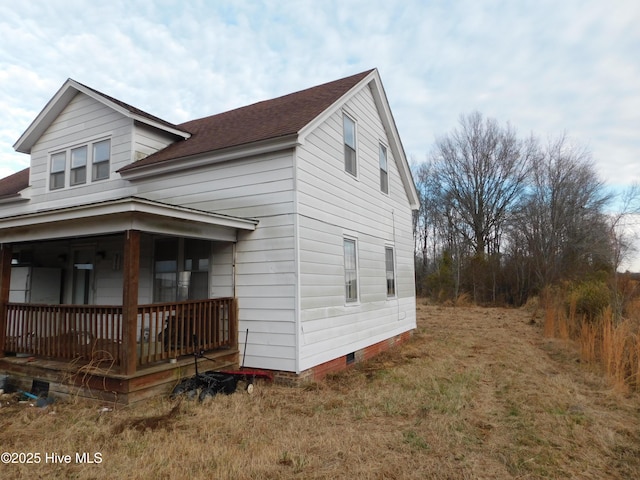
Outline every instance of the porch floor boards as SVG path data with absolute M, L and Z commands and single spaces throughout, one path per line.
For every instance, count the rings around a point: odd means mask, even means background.
M 70 398 L 75 396 L 104 401 L 127 404 L 164 394 L 168 394 L 181 379 L 195 374 L 194 356 L 190 355 L 178 358 L 176 363 L 162 362 L 138 367 L 137 371 L 130 375 L 112 372 L 107 368 L 98 369 L 87 364 L 33 357 L 0 357 L 0 372 L 7 373 L 11 385 L 29 392 L 33 379 L 48 382 L 50 395 L 54 397 Z M 239 349 L 229 348 L 208 352 L 204 354 L 210 359 L 198 358 L 198 371 L 230 369 L 238 367 Z

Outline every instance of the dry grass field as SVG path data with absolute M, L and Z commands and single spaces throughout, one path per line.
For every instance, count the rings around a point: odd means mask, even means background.
M 201 403 L 185 401 L 178 403 L 164 399 L 102 412 L 103 405 L 80 402 L 60 402 L 43 409 L 4 400 L 0 413 L 0 451 L 40 453 L 40 464 L 0 464 L 0 478 L 222 479 L 316 478 L 383 479 L 567 478 L 586 479 L 640 479 L 640 400 L 637 394 L 626 394 L 611 387 L 595 366 L 581 363 L 579 350 L 567 341 L 544 338 L 542 320 L 526 309 L 518 310 L 431 306 L 418 303 L 419 328 L 411 341 L 399 349 L 303 389 L 260 384 L 251 396 L 240 390 L 231 396 L 218 396 Z M 75 453 L 101 453 L 101 463 L 77 464 Z M 71 455 L 71 464 L 45 462 L 45 455 Z

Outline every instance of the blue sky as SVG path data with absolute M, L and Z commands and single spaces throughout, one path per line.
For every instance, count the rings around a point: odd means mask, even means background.
M 437 1 L 414 0 L 230 1 L 161 1 L 111 0 L 107 2 L 60 0 L 0 1 L 0 178 L 28 166 L 29 158 L 11 147 L 67 78 L 74 79 L 176 124 L 291 92 L 373 68 L 378 67 L 409 161 L 422 162 L 432 149 L 435 137 L 455 129 L 460 115 L 475 110 L 515 127 L 521 135 L 555 136 L 565 133 L 576 143 L 590 150 L 601 178 L 613 187 L 640 181 L 640 4 L 637 0 Z

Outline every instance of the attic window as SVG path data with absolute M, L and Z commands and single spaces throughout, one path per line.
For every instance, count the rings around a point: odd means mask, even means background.
M 344 144 L 345 160 L 345 171 L 354 176 L 358 175 L 357 174 L 356 135 L 356 122 L 347 115 L 343 115 Z
M 388 193 L 388 175 L 387 152 L 387 148 L 383 144 L 379 144 L 379 157 L 380 179 L 380 188 L 382 193 Z

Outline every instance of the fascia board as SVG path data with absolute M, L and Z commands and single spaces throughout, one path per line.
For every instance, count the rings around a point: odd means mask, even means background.
M 136 213 L 153 215 L 163 217 L 178 218 L 182 220 L 247 230 L 255 230 L 258 220 L 248 219 L 207 212 L 176 206 L 162 204 L 139 198 L 127 198 L 118 200 L 51 210 L 47 210 L 8 217 L 0 219 L 0 230 L 4 229 L 17 228 L 55 222 L 61 222 L 119 214 Z
M 398 131 L 380 78 L 376 74 L 377 80 L 371 84 L 374 99 L 381 114 L 382 121 L 390 141 L 390 145 L 399 170 L 400 175 L 406 190 L 410 205 L 413 211 L 419 209 L 420 203 L 414 181 Z
M 190 133 L 170 127 L 143 116 L 135 114 L 71 79 L 68 79 L 45 106 L 13 146 L 16 151 L 28 154 L 33 146 L 44 132 L 51 124 L 69 103 L 78 92 L 82 93 L 114 110 L 122 115 L 137 121 L 186 139 L 190 137 Z
M 364 85 L 366 85 L 374 79 L 378 70 L 374 70 L 365 77 L 320 114 L 307 124 L 299 131 L 298 135 L 300 144 L 303 144 L 308 134 L 314 131 L 317 127 L 323 123 L 352 98 L 357 94 Z
M 415 185 L 394 119 L 377 69 L 375 69 L 350 90 L 319 115 L 301 129 L 299 133 L 299 143 L 304 144 L 307 135 L 313 131 L 350 100 L 366 85 L 370 85 L 375 103 L 381 115 L 381 119 L 390 141 L 390 146 L 398 167 L 401 179 L 405 187 L 411 208 L 416 211 L 419 207 L 419 199 Z
M 17 152 L 29 154 L 32 147 L 48 127 L 69 103 L 77 93 L 77 89 L 72 85 L 73 81 L 69 78 L 48 102 L 13 146 Z
M 105 105 L 123 115 L 136 121 L 173 134 L 181 137 L 185 139 L 189 138 L 191 134 L 185 131 L 173 128 L 143 116 L 133 113 L 127 109 L 113 102 L 101 95 L 72 80 L 70 80 L 74 88 L 80 92 Z

